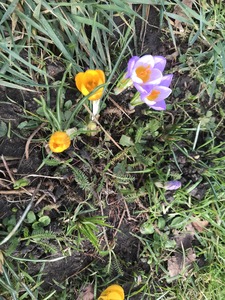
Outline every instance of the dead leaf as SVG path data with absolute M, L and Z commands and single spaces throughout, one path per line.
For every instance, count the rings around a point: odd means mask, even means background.
M 209 222 L 205 220 L 201 220 L 198 218 L 197 217 L 196 221 L 192 222 L 192 224 L 196 231 L 201 232 L 203 232 L 207 226 L 208 226 Z
M 181 6 L 177 5 L 174 8 L 174 9 L 173 13 L 183 18 L 187 19 L 186 13 L 185 15 L 183 8 L 182 10 Z M 185 31 L 184 30 L 182 24 L 182 22 L 176 19 L 174 23 L 174 27 L 175 27 L 181 32 Z M 182 3 L 183 4 L 192 9 L 193 0 L 183 0 Z
M 176 61 L 177 57 L 178 57 L 179 53 L 180 52 L 176 51 L 171 54 L 170 55 L 166 55 L 166 59 L 170 61 Z
M 182 264 L 183 258 L 181 253 L 175 253 L 175 255 L 170 257 L 168 260 L 167 264 L 168 266 L 168 270 L 170 277 L 174 277 L 180 274 L 182 269 Z
M 201 220 L 200 218 L 195 218 L 193 222 L 192 222 L 186 226 L 186 230 L 190 232 L 190 233 L 194 235 L 196 232 L 200 232 L 200 233 L 204 231 L 207 226 L 208 226 L 209 222 L 205 220 Z
M 174 236 L 174 240 L 176 241 L 177 247 L 178 248 L 180 248 L 187 249 L 192 247 L 192 243 L 193 239 L 194 239 L 193 234 L 187 233 L 179 233 Z
M 3 274 L 3 270 L 4 258 L 2 253 L 0 250 L 0 274 Z
M 186 225 L 185 229 L 193 236 L 195 235 L 196 231 L 193 225 L 191 224 L 193 223 L 190 223 Z
M 94 300 L 94 297 L 93 288 L 91 284 L 87 285 L 89 286 L 84 287 L 80 294 L 79 295 L 77 299 L 78 300 Z
M 194 250 L 192 249 L 194 248 L 191 248 L 186 251 L 185 255 L 184 257 L 182 253 L 177 252 L 172 256 L 168 259 L 167 266 L 170 277 L 174 277 L 181 274 L 186 276 L 191 268 L 193 264 L 196 260 L 196 255 Z

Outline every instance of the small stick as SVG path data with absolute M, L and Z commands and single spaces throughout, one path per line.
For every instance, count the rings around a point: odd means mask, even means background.
M 42 123 L 30 136 L 27 141 L 25 147 L 25 155 L 27 161 L 29 158 L 29 147 L 32 139 L 40 129 L 46 125 L 46 123 Z
M 111 136 L 103 127 L 98 121 L 95 116 L 93 116 L 93 120 L 100 126 L 103 131 L 112 142 L 122 151 L 124 150 L 119 146 L 119 145 Z M 85 108 L 91 116 L 92 115 L 93 115 L 91 111 L 90 110 L 87 105 L 83 104 Z
M 110 101 L 121 111 L 131 120 L 131 117 L 127 114 L 123 108 L 114 101 L 114 99 L 113 99 L 110 97 L 109 96 Z
M 6 169 L 9 176 L 12 182 L 15 183 L 15 180 L 12 175 L 10 170 L 9 169 L 6 161 L 3 155 L 1 155 L 1 158 L 3 162 L 5 169 Z
M 0 190 L 0 195 L 14 195 L 12 194 L 19 195 L 24 194 L 24 193 L 31 196 L 32 194 L 33 191 L 34 193 L 34 189 L 33 188 L 28 190 L 27 189 L 13 190 Z
M 10 233 L 1 241 L 0 246 L 6 243 L 16 232 L 24 220 L 27 214 L 31 208 L 36 195 L 38 191 L 41 184 L 40 182 L 39 184 L 36 189 L 35 189 L 31 198 L 30 202 L 23 213 L 19 220 Z

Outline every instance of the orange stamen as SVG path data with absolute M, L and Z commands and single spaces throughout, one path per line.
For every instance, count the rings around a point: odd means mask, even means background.
M 153 101 L 158 98 L 158 97 L 160 93 L 160 91 L 155 90 L 151 90 L 153 91 L 147 96 L 147 98 L 149 101 Z
M 146 83 L 150 78 L 151 73 L 150 66 L 148 65 L 146 66 L 140 66 L 136 69 L 136 73 L 139 78 L 144 82 L 142 83 Z

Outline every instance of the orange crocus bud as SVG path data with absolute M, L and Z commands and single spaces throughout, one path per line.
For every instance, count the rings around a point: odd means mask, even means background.
M 103 71 L 101 70 L 92 70 L 90 69 L 85 72 L 81 72 L 76 75 L 75 78 L 75 82 L 78 89 L 84 96 L 88 95 L 91 92 L 98 86 L 105 83 L 105 75 Z M 89 100 L 93 101 L 98 100 L 102 97 L 103 93 L 103 88 L 98 89 L 93 95 L 88 98 Z
M 103 291 L 98 299 L 99 300 L 124 300 L 125 296 L 124 295 L 124 291 L 122 287 L 118 285 L 115 284 L 110 286 Z
M 66 132 L 58 131 L 54 133 L 53 133 L 50 138 L 49 143 L 49 147 L 52 152 L 58 153 L 62 152 L 70 147 L 71 142 L 70 139 L 69 135 Z

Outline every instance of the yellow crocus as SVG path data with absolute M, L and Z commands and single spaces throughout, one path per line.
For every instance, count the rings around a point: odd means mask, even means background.
M 88 95 L 89 93 L 93 91 L 96 87 L 105 83 L 105 75 L 103 71 L 101 70 L 90 70 L 92 69 L 88 70 L 87 71 L 78 73 L 75 77 L 75 82 L 78 89 L 84 96 Z M 104 88 L 100 88 L 91 96 L 88 99 L 92 101 L 98 100 L 102 97 Z
M 49 141 L 49 147 L 52 152 L 58 153 L 62 152 L 70 147 L 71 141 L 69 136 L 66 132 L 58 131 L 52 134 Z
M 103 291 L 98 299 L 99 300 L 124 300 L 124 292 L 123 288 L 119 285 L 118 285 L 115 284 L 110 286 Z

